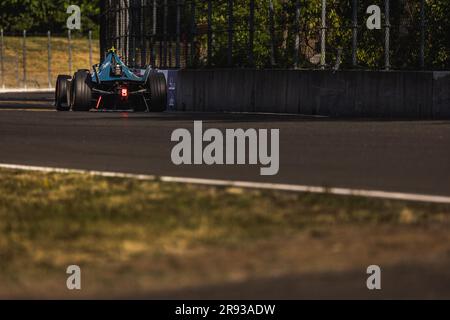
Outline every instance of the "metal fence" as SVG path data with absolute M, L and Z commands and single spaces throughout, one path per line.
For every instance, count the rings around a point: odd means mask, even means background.
M 421 69 L 450 69 L 450 39 L 446 28 L 448 24 L 447 11 L 435 5 L 443 0 L 346 0 L 185 0 L 101 0 L 100 35 L 102 56 L 108 47 L 115 46 L 129 65 L 138 67 L 150 64 L 162 68 L 207 67 L 316 68 Z M 381 9 L 382 27 L 378 30 L 366 29 L 367 7 L 376 3 Z
M 58 74 L 73 74 L 77 69 L 88 68 L 93 65 L 93 60 L 94 51 L 98 56 L 98 41 L 92 40 L 92 32 L 89 32 L 87 39 L 76 34 L 74 39 L 72 31 L 68 30 L 66 34 L 60 34 L 52 35 L 49 30 L 46 34 L 29 34 L 25 29 L 22 34 L 5 34 L 2 29 L 0 31 L 0 89 L 11 88 L 52 88 Z

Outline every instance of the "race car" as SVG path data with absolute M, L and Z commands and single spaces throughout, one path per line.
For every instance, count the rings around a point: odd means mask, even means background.
M 166 80 L 164 74 L 148 66 L 145 70 L 141 69 L 133 69 L 128 67 L 124 64 L 114 48 L 109 50 L 105 59 L 102 63 L 92 66 L 92 71 L 85 69 L 78 70 L 72 77 L 68 75 L 58 75 L 55 90 L 55 106 L 57 111 L 89 111 L 93 109 L 98 110 L 125 110 L 155 112 L 161 112 L 165 110 L 167 105 L 167 89 Z

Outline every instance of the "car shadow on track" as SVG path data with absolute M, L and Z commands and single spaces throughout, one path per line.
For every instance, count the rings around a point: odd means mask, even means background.
M 246 122 L 250 123 L 255 122 L 267 123 L 276 122 L 284 122 L 288 123 L 303 122 L 345 122 L 352 123 L 377 122 L 381 123 L 396 122 L 421 122 L 423 123 L 436 122 L 437 120 L 430 119 L 424 120 L 412 118 L 395 118 L 391 119 L 381 118 L 336 118 L 324 116 L 320 116 L 296 114 L 276 114 L 254 113 L 207 112 L 177 112 L 173 111 L 158 113 L 111 112 L 103 112 L 92 112 L 88 116 L 85 112 L 81 117 L 81 113 L 77 113 L 76 120 L 83 121 L 95 120 L 121 121 L 125 118 L 129 121 L 136 122 L 155 121 L 168 122 L 173 121 L 177 122 L 182 121 L 195 121 L 227 123 Z M 438 124 L 445 125 L 450 125 L 450 120 L 439 120 Z M 96 113 L 96 117 L 91 115 Z

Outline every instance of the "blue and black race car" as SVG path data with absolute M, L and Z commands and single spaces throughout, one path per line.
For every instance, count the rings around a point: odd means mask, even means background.
M 150 67 L 144 70 L 138 69 L 131 69 L 125 65 L 117 54 L 114 48 L 109 50 L 105 59 L 102 63 L 93 66 L 92 71 L 84 69 L 76 71 L 74 76 L 64 75 L 57 76 L 55 95 L 55 106 L 58 111 L 88 111 L 92 109 L 103 110 L 128 110 L 154 112 L 161 112 L 165 110 L 167 105 L 167 89 L 166 80 L 164 74 L 155 70 Z

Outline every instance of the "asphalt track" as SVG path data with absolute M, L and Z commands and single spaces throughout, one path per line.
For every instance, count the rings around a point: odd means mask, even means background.
M 126 113 L 96 112 L 82 113 L 53 111 L 53 93 L 2 93 L 0 97 L 0 163 L 18 164 L 159 175 L 308 185 L 450 196 L 450 121 L 434 121 L 338 120 L 291 115 L 192 113 Z M 203 120 L 204 130 L 208 128 L 280 128 L 280 170 L 277 176 L 259 176 L 259 165 L 233 165 L 225 166 L 187 165 L 177 166 L 171 163 L 170 152 L 175 143 L 170 141 L 171 132 L 178 128 L 186 128 L 193 131 L 193 120 Z
M 82 169 L 143 174 L 267 182 L 388 191 L 450 196 L 450 121 L 425 121 L 337 120 L 291 115 L 162 113 L 158 114 L 94 112 L 85 113 L 55 112 L 52 107 L 53 99 L 52 94 L 7 93 L 0 95 L 0 163 Z M 383 267 L 383 292 L 375 293 L 365 288 L 366 274 L 359 269 L 342 272 L 329 272 L 247 280 L 243 282 L 219 284 L 215 286 L 196 287 L 164 292 L 150 292 L 132 298 L 177 299 L 291 299 L 314 298 L 336 299 L 445 298 L 450 296 L 448 281 L 449 259 L 438 256 L 435 263 L 409 264 Z M 278 175 L 270 177 L 259 176 L 259 166 L 176 166 L 171 163 L 170 154 L 173 144 L 169 138 L 175 128 L 192 128 L 194 120 L 203 120 L 204 128 L 280 128 L 280 170 Z

